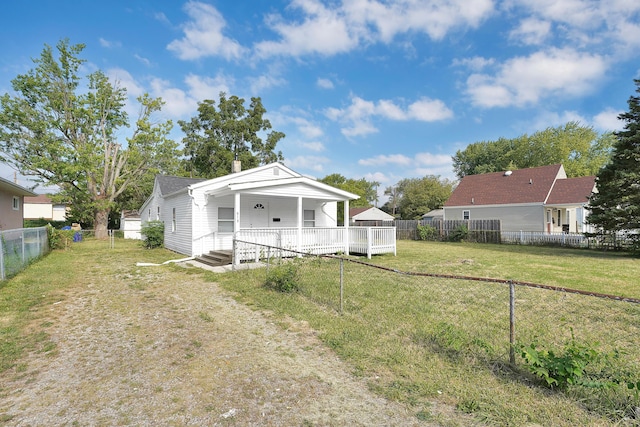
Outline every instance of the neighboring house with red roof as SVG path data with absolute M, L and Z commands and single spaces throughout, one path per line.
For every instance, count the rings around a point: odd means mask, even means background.
M 349 213 L 349 219 L 352 224 L 361 221 L 392 221 L 395 219 L 392 215 L 388 214 L 381 210 L 375 207 L 358 207 L 354 208 L 350 208 Z
M 588 232 L 588 226 L 585 222 L 588 212 L 588 198 L 595 189 L 595 176 L 568 179 L 562 164 L 517 170 L 464 176 L 444 206 L 444 219 L 500 219 L 502 223 L 502 231 L 565 232 Z
M 23 221 L 24 199 L 29 196 L 35 196 L 36 193 L 15 183 L 0 177 L 0 230 L 6 230 L 23 228 Z
M 54 203 L 48 195 L 42 194 L 31 197 L 25 197 L 24 202 L 24 219 L 43 219 L 53 221 L 65 221 L 67 208 L 66 205 Z

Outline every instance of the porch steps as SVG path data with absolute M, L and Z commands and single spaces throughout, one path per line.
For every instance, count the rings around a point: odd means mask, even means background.
M 210 251 L 209 253 L 200 255 L 201 256 L 196 257 L 196 261 L 212 266 L 219 266 L 228 265 L 232 263 L 232 251 Z

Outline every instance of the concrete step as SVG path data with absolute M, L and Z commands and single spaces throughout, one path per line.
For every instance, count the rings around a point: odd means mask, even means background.
M 196 260 L 202 263 L 212 266 L 217 266 L 228 265 L 232 263 L 232 255 L 231 251 L 210 251 L 209 253 L 203 254 L 196 258 Z

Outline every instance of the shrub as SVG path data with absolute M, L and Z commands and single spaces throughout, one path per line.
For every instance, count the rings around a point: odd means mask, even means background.
M 587 345 L 578 343 L 573 336 L 572 330 L 572 337 L 570 341 L 565 344 L 562 354 L 557 354 L 551 350 L 537 349 L 538 345 L 534 342 L 528 346 L 520 346 L 521 355 L 525 361 L 530 372 L 544 381 L 547 386 L 551 388 L 555 387 L 564 388 L 568 385 L 586 384 L 585 374 L 588 365 L 600 359 L 598 352 Z
M 450 232 L 449 237 L 449 241 L 454 242 L 460 242 L 465 240 L 468 239 L 469 235 L 469 231 L 467 226 L 465 225 L 460 225 Z
M 163 247 L 164 241 L 164 222 L 157 220 L 148 221 L 143 224 L 141 228 L 141 234 L 144 238 L 142 243 L 145 248 L 150 249 L 156 248 Z
M 419 240 L 435 240 L 437 234 L 437 230 L 436 228 L 429 225 L 428 224 L 423 226 L 423 225 L 418 224 L 417 227 L 417 231 Z
M 284 263 L 286 264 L 279 265 L 269 270 L 265 282 L 265 286 L 278 291 L 287 293 L 292 292 L 296 292 L 300 289 L 299 285 L 298 268 L 294 263 Z
M 47 225 L 47 231 L 50 249 L 66 249 L 73 240 L 74 234 L 77 232 L 74 230 L 61 230 L 57 229 L 50 225 Z

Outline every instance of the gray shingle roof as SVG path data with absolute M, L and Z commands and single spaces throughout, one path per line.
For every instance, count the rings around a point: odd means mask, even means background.
M 192 178 L 180 177 L 164 175 L 157 175 L 156 177 L 160 190 L 161 194 L 164 196 L 170 194 L 187 187 L 190 185 L 207 180 L 203 178 Z

